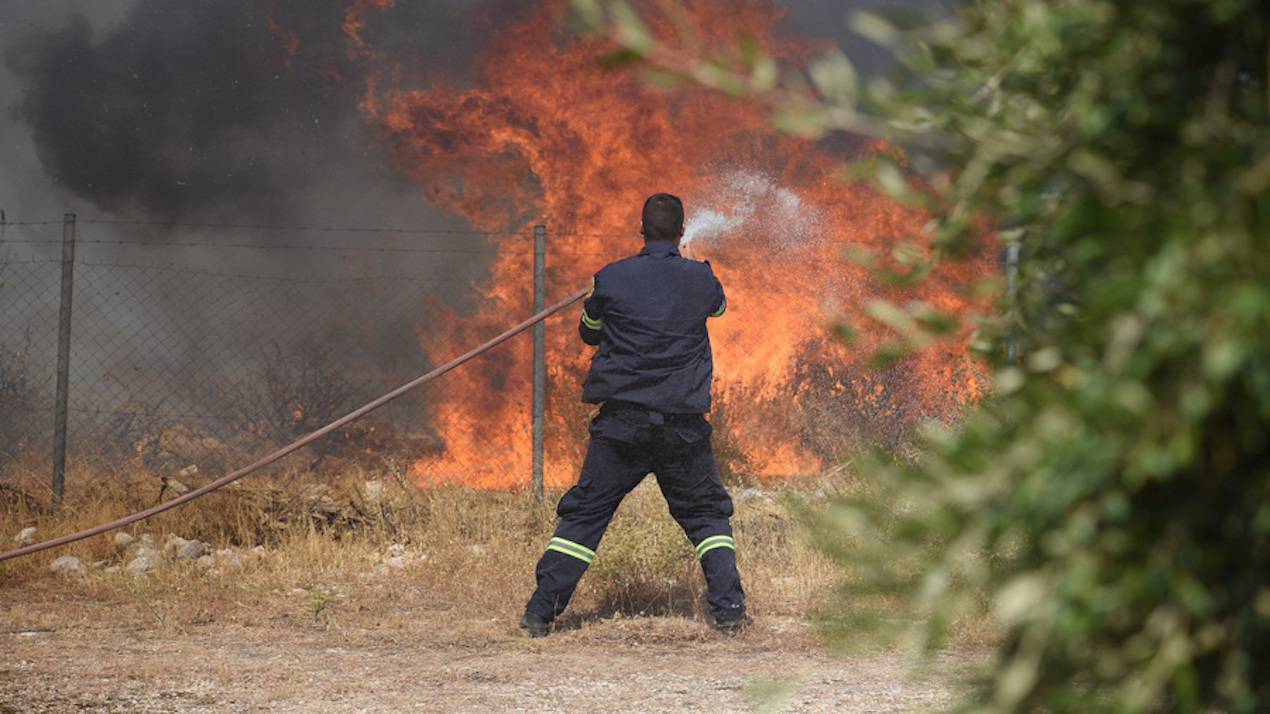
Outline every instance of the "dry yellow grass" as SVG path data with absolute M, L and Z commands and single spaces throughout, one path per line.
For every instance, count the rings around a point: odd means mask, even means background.
M 898 652 L 874 649 L 839 659 L 819 645 L 807 622 L 847 574 L 815 549 L 783 502 L 858 486 L 841 477 L 770 485 L 760 491 L 735 490 L 738 557 L 756 625 L 734 641 L 721 638 L 704 623 L 703 581 L 691 550 L 650 479 L 624 502 L 558 631 L 545 641 L 524 639 L 514 624 L 534 584 L 532 569 L 553 528 L 555 493 L 537 507 L 526 492 L 490 492 L 456 488 L 421 489 L 386 474 L 346 468 L 334 474 L 286 473 L 249 480 L 129 530 L 138 539 L 147 532 L 160 549 L 169 534 L 203 540 L 235 554 L 199 562 L 166 556 L 144 576 L 121 568 L 136 553 L 106 536 L 0 565 L 0 644 L 10 655 L 0 667 L 0 710 L 213 710 L 493 711 L 528 708 L 563 711 L 739 711 L 771 700 L 763 688 L 773 684 L 800 711 L 912 711 L 951 704 L 960 690 L 957 679 L 983 662 L 977 648 L 962 644 L 940 656 L 937 672 L 917 671 Z M 16 468 L 0 477 L 0 536 L 7 540 L 23 527 L 36 526 L 40 540 L 78 530 L 154 504 L 160 479 L 128 468 L 69 473 L 67 499 L 57 512 L 48 509 L 43 474 Z M 48 564 L 65 553 L 94 565 L 84 577 L 52 574 Z
M 521 606 L 534 586 L 532 569 L 555 524 L 552 506 L 560 494 L 548 493 L 545 505 L 535 505 L 527 492 L 495 492 L 458 488 L 419 488 L 391 474 L 352 470 L 324 475 L 297 473 L 255 477 L 126 530 L 136 538 L 147 532 L 160 548 L 169 534 L 208 542 L 215 549 L 232 548 L 241 563 L 197 563 L 166 558 L 142 578 L 121 570 L 133 551 L 116 547 L 110 534 L 0 565 L 0 589 L 31 592 L 53 587 L 162 610 L 168 600 L 197 601 L 212 609 L 243 594 L 306 591 L 316 621 L 340 612 L 341 591 L 374 581 L 383 600 L 391 603 L 393 589 L 423 590 L 438 602 L 456 603 L 473 612 L 512 613 Z M 615 616 L 645 614 L 702 617 L 704 584 L 690 545 L 669 515 L 651 477 L 625 500 L 570 608 L 565 624 Z M 752 613 L 803 618 L 821 604 L 840 576 L 834 565 L 812 547 L 781 499 L 808 495 L 809 482 L 782 484 L 761 491 L 735 489 L 738 556 Z M 115 471 L 70 472 L 66 500 L 56 511 L 48 507 L 47 488 L 34 471 L 14 468 L 0 478 L 7 487 L 0 513 L 0 534 L 6 541 L 24 527 L 36 526 L 40 540 L 78 530 L 154 504 L 159 494 L 160 478 L 126 467 Z M 49 562 L 66 553 L 94 566 L 87 577 L 67 579 L 49 573 Z

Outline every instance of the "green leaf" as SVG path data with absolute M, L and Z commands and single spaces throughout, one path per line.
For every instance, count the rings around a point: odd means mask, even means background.
M 788 108 L 779 110 L 773 114 L 773 126 L 778 131 L 804 137 L 815 138 L 823 135 L 827 129 L 826 115 L 823 109 L 816 107 Z
M 646 55 L 655 47 L 656 42 L 651 32 L 641 17 L 630 5 L 626 0 L 610 0 L 610 9 L 615 26 L 616 34 L 616 40 L 624 47 L 640 55 Z
M 598 63 L 602 68 L 610 70 L 620 69 L 627 65 L 640 61 L 644 58 L 638 51 L 628 48 L 621 48 L 600 57 Z
M 605 14 L 600 0 L 571 0 L 572 7 L 575 14 L 580 20 L 586 28 L 594 30 L 599 28 L 604 24 Z
M 888 19 L 877 13 L 857 9 L 848 16 L 848 27 L 858 34 L 880 45 L 891 46 L 896 45 L 900 37 L 899 31 Z
M 848 58 L 840 51 L 835 51 L 816 60 L 810 65 L 809 74 L 814 86 L 821 96 L 833 103 L 844 105 L 854 105 L 859 93 L 859 81 L 854 67 Z

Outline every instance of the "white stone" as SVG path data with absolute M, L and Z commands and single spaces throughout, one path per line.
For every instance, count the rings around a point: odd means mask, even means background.
M 82 575 L 86 573 L 88 569 L 83 562 L 73 556 L 66 555 L 56 559 L 51 563 L 50 570 L 55 573 L 65 574 Z
M 389 568 L 396 569 L 402 569 L 406 567 L 407 563 L 406 559 L 400 555 L 386 559 L 385 563 Z
M 210 555 L 203 555 L 194 560 L 197 566 L 204 570 L 209 570 L 216 565 L 216 559 Z
M 405 555 L 406 551 L 406 545 L 398 543 L 393 543 L 388 548 L 388 553 L 389 557 L 401 557 Z
M 481 544 L 471 544 L 466 547 L 474 556 L 482 556 L 485 554 L 486 550 L 485 546 Z
M 114 533 L 113 540 L 115 546 L 121 549 L 126 548 L 133 543 L 135 539 L 129 534 L 122 531 Z
M 155 562 L 154 557 L 148 553 L 144 554 L 138 554 L 138 555 L 126 565 L 126 570 L 131 573 L 140 574 L 148 572 L 154 568 Z
M 35 527 L 28 527 L 21 530 L 12 540 L 20 547 L 31 545 L 34 541 L 37 530 Z

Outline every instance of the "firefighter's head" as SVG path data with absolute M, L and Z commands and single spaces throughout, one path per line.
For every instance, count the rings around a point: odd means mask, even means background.
M 651 195 L 645 202 L 642 213 L 642 226 L 641 231 L 647 241 L 659 240 L 676 241 L 684 235 L 684 211 L 682 202 L 678 197 L 665 193 Z

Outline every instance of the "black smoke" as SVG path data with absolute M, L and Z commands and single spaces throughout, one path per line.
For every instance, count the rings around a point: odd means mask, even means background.
M 366 123 L 357 106 L 365 90 L 365 62 L 342 29 L 349 0 L 136 0 L 125 16 L 97 38 L 88 17 L 79 15 L 59 27 L 43 28 L 8 44 L 4 62 L 20 83 L 15 112 L 29 130 L 44 171 L 52 182 L 109 213 L 167 220 L 232 214 L 279 220 L 313 213 L 373 189 L 403 191 L 407 182 L 397 173 L 380 131 Z M 394 86 L 424 86 L 439 80 L 462 84 L 482 41 L 492 30 L 512 22 L 536 4 L 506 0 L 400 0 L 390 11 L 368 11 L 364 33 L 380 62 L 391 62 Z M 878 49 L 850 36 L 846 28 L 846 12 L 856 6 L 931 6 L 932 0 L 880 3 L 806 0 L 788 3 L 790 30 L 837 42 L 869 72 L 884 64 Z M 20 26 L 25 11 L 10 8 L 14 26 Z M 90 2 L 82 12 L 104 12 Z
M 95 38 L 88 17 L 78 15 L 60 28 L 33 34 L 5 49 L 5 64 L 19 79 L 21 97 L 15 111 L 30 130 L 42 166 L 54 182 L 110 213 L 164 219 L 232 213 L 271 218 L 290 217 L 315 198 L 340 201 L 341 187 L 353 192 L 366 189 L 367 180 L 397 182 L 389 155 L 375 128 L 367 126 L 357 107 L 364 91 L 365 60 L 342 30 L 346 3 L 342 0 L 220 0 L 213 2 L 142 0 L 108 34 Z M 481 3 L 439 1 L 402 3 L 389 14 L 369 12 L 365 32 L 376 47 L 388 47 L 405 84 L 426 83 L 446 74 L 461 74 L 474 52 Z

